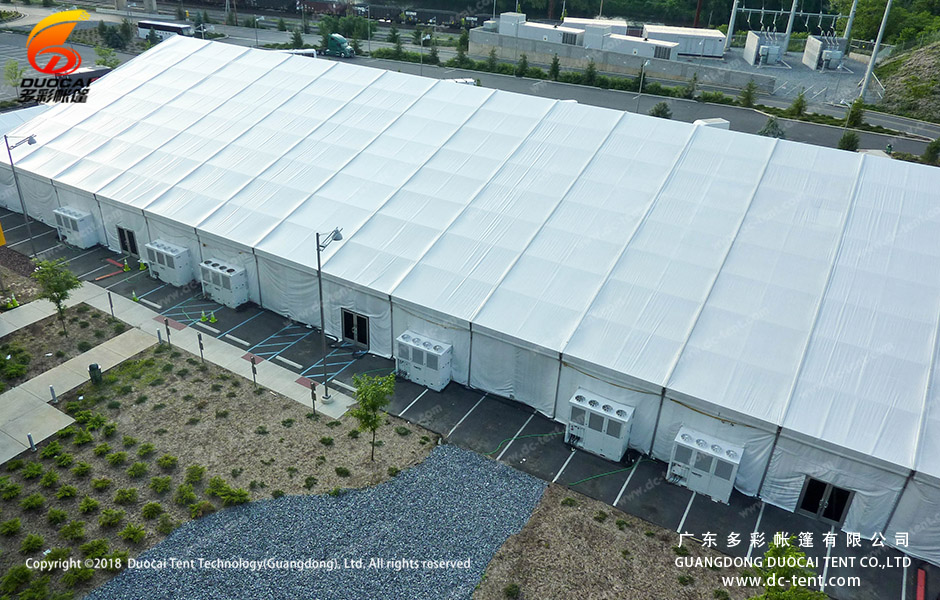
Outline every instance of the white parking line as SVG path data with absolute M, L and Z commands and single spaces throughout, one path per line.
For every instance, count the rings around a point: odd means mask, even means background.
M 158 311 L 162 310 L 162 306 L 156 303 L 143 298 L 139 298 L 139 302 L 147 305 L 150 306 Z
M 556 483 L 559 478 L 575 454 L 577 450 L 572 449 L 570 454 L 560 469 L 553 478 L 552 483 Z
M 302 369 L 302 365 L 285 358 L 277 354 L 274 358 L 296 369 Z
M 101 270 L 105 268 L 110 265 L 106 265 L 97 268 L 78 276 L 79 280 L 85 277 Z
M 473 411 L 486 397 L 485 393 L 470 410 L 458 421 L 448 433 L 444 438 L 449 438 L 452 434 L 459 426 Z
M 24 240 L 8 245 L 8 247 L 13 247 L 29 242 L 31 238 L 34 240 L 38 238 L 55 232 L 57 230 L 51 230 L 33 236 Z
M 753 533 L 757 533 L 759 529 L 761 523 L 762 517 L 766 503 L 761 502 L 761 507 L 758 516 Z M 749 560 L 751 558 L 754 547 L 754 545 L 750 543 L 746 556 Z
M 534 417 L 535 413 L 533 413 L 525 422 L 523 425 L 516 433 L 506 446 L 500 453 L 495 460 L 499 461 L 509 448 L 512 444 L 516 438 L 520 436 L 522 432 L 528 424 Z
M 421 397 L 427 393 L 428 389 L 424 389 L 407 407 L 400 412 L 398 416 L 402 417 L 406 411 L 410 409 Z
M 98 251 L 98 247 L 94 249 L 76 256 L 72 258 L 65 261 L 64 264 L 67 264 L 75 260 L 83 257 Z
M 212 333 L 217 335 L 222 332 L 217 329 L 199 321 L 195 321 L 192 325 L 198 326 Z
M 693 493 L 688 503 L 684 513 L 680 522 L 677 528 L 677 533 L 681 533 L 683 527 L 686 520 L 692 504 L 696 496 L 696 492 Z
M 243 344 L 243 345 L 247 347 L 251 345 L 246 341 L 231 335 L 232 334 L 226 334 L 224 337 L 229 339 L 237 343 Z
M 629 483 L 638 467 L 640 460 L 638 459 L 634 465 L 619 492 L 613 504 L 614 507 L 616 508 L 620 501 Z
M 827 578 L 828 570 L 831 558 L 830 559 L 833 545 L 828 545 L 827 550 L 824 569 L 822 575 L 820 587 L 820 591 L 824 591 Z M 834 526 L 830 528 L 830 533 L 834 533 Z

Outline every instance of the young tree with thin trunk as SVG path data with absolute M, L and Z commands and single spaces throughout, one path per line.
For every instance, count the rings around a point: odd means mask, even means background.
M 82 285 L 80 280 L 65 266 L 64 259 L 58 259 L 53 261 L 41 260 L 36 262 L 36 269 L 31 275 L 38 283 L 40 287 L 39 297 L 46 299 L 54 304 L 63 328 L 63 334 L 67 336 L 65 313 L 65 303 L 70 296 L 70 292 Z
M 554 54 L 550 67 L 549 72 L 549 78 L 554 81 L 558 80 L 560 73 L 560 62 L 557 54 Z
M 648 114 L 651 116 L 667 119 L 671 119 L 672 115 L 670 108 L 666 102 L 663 101 L 658 103 L 652 107 Z
M 377 430 L 385 421 L 387 415 L 384 411 L 390 401 L 390 396 L 394 393 L 395 381 L 395 377 L 393 373 L 383 377 L 375 377 L 367 375 L 354 375 L 353 384 L 356 389 L 357 406 L 349 412 L 358 422 L 358 429 L 364 432 L 369 430 L 372 434 L 371 460 L 374 460 L 375 439 Z
M 838 148 L 840 149 L 854 152 L 858 150 L 860 141 L 858 134 L 853 131 L 846 130 L 843 134 L 838 143 Z
M 754 106 L 756 101 L 757 87 L 754 80 L 750 79 L 747 85 L 742 90 L 738 97 L 738 103 L 743 107 L 747 107 L 749 108 Z

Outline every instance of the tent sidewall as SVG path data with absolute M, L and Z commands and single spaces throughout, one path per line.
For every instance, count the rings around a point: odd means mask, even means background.
M 554 417 L 560 362 L 559 355 L 527 344 L 523 346 L 502 336 L 471 326 L 472 345 L 470 375 L 470 386 L 517 401 L 532 407 L 549 417 Z

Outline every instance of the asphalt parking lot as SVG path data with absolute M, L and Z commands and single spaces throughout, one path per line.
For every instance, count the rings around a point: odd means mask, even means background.
M 845 534 L 839 534 L 835 548 L 826 548 L 821 537 L 831 528 L 818 521 L 764 503 L 735 491 L 726 506 L 665 481 L 666 464 L 630 453 L 624 463 L 615 463 L 582 451 L 574 451 L 564 443 L 564 426 L 524 405 L 452 383 L 439 393 L 399 378 L 388 412 L 430 429 L 452 443 L 503 462 L 546 481 L 558 483 L 662 527 L 702 540 L 710 533 L 715 535 L 717 548 L 733 557 L 760 554 L 767 547 L 750 550 L 751 533 L 763 533 L 768 543 L 777 532 L 814 534 L 815 546 L 804 549 L 809 557 L 854 557 L 824 570 L 827 577 L 861 577 L 862 587 L 830 586 L 824 590 L 836 599 L 915 598 L 917 560 L 909 569 L 894 567 L 883 570 L 859 567 L 861 556 L 898 557 L 902 554 L 891 548 L 874 548 L 864 539 L 860 548 L 846 547 Z M 330 343 L 324 358 L 318 330 L 252 305 L 236 311 L 202 298 L 199 286 L 176 288 L 149 277 L 149 271 L 140 271 L 136 260 L 128 260 L 128 271 L 124 271 L 124 257 L 101 247 L 81 251 L 58 242 L 54 229 L 35 221 L 30 225 L 39 257 L 64 260 L 82 280 L 95 281 L 115 294 L 134 297 L 160 313 L 172 328 L 191 327 L 236 346 L 260 360 L 271 360 L 303 377 L 321 381 L 324 365 L 331 383 L 349 388 L 355 374 L 388 374 L 395 369 L 391 360 L 363 353 L 342 343 Z M 0 220 L 10 248 L 28 254 L 31 248 L 22 216 L 0 208 Z M 940 582 L 940 569 L 927 566 L 929 582 Z M 737 534 L 742 542 L 729 547 L 728 534 Z M 153 327 L 163 330 L 166 325 L 156 321 Z M 251 376 L 247 361 L 245 376 Z

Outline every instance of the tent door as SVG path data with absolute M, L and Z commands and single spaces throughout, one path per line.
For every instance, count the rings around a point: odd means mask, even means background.
M 117 227 L 120 247 L 123 252 L 136 256 L 139 256 L 135 233 L 131 230 L 125 229 L 121 227 Z
M 853 492 L 807 476 L 798 505 L 797 512 L 816 518 L 822 521 L 839 527 L 844 520 L 853 495 Z
M 343 336 L 344 340 L 366 349 L 369 347 L 369 322 L 368 317 L 344 309 L 342 310 L 343 330 Z

